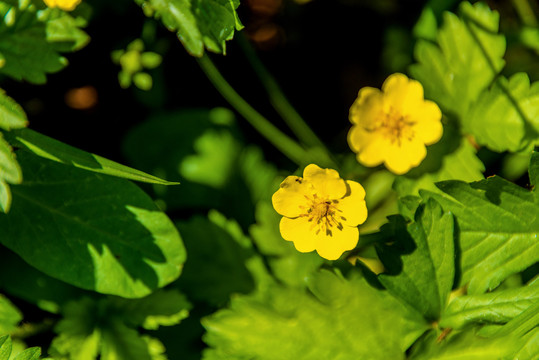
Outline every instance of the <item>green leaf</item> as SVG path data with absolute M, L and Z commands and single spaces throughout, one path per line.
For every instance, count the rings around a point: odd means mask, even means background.
M 514 152 L 522 150 L 539 141 L 539 93 L 539 82 L 535 82 L 530 87 L 530 81 L 528 75 L 524 73 L 519 73 L 514 75 L 508 80 L 502 77 L 498 79 L 490 89 L 482 93 L 476 103 L 469 110 L 463 120 L 464 131 L 473 135 L 478 144 L 483 145 L 497 152 L 510 151 Z
M 463 328 L 469 324 L 476 323 L 489 323 L 504 324 L 519 315 L 533 304 L 539 300 L 539 281 L 536 281 L 528 286 L 482 294 L 472 295 L 466 295 L 455 298 L 449 305 L 443 315 L 440 326 L 458 329 Z
M 182 234 L 190 259 L 177 283 L 180 288 L 193 300 L 202 301 L 215 306 L 222 306 L 228 302 L 233 293 L 248 293 L 253 290 L 255 285 L 253 277 L 245 265 L 247 260 L 254 255 L 250 240 L 246 238 L 241 229 L 236 222 L 228 220 L 222 215 L 212 210 L 207 218 L 196 216 L 187 221 L 178 223 L 178 227 Z
M 236 12 L 240 0 L 207 0 L 203 1 L 197 0 L 135 0 L 138 4 L 142 6 L 146 14 L 160 19 L 169 30 L 176 32 L 179 39 L 190 54 L 199 57 L 203 55 L 205 48 L 213 52 L 226 54 L 225 42 L 232 39 L 235 31 L 243 28 Z
M 151 199 L 133 184 L 128 181 L 89 172 L 42 159 L 21 151 L 18 155 L 25 172 L 25 182 L 13 187 L 14 201 L 10 215 L 0 215 L 0 228 L 3 234 L 0 242 L 18 254 L 27 262 L 50 276 L 82 288 L 131 298 L 147 295 L 153 290 L 169 283 L 178 277 L 185 259 L 185 251 L 178 232 L 166 215 L 158 210 Z
M 162 354 L 164 347 L 158 340 L 139 334 L 135 327 L 145 324 L 158 325 L 172 325 L 177 323 L 183 318 L 187 316 L 186 309 L 189 305 L 183 296 L 173 289 L 172 291 L 159 291 L 145 298 L 132 300 L 110 297 L 94 300 L 86 298 L 67 303 L 63 310 L 63 319 L 59 321 L 54 330 L 59 334 L 52 341 L 50 352 L 55 356 L 80 360 L 100 359 L 105 360 L 154 360 L 163 359 Z
M 22 180 L 22 172 L 20 166 L 16 160 L 11 147 L 8 142 L 5 141 L 1 132 L 0 134 L 0 179 L 13 184 L 19 184 Z
M 393 187 L 401 197 L 412 195 L 415 196 L 419 194 L 419 190 L 423 189 L 437 192 L 441 191 L 435 185 L 436 182 L 447 180 L 460 180 L 468 182 L 480 180 L 484 178 L 483 174 L 484 168 L 483 164 L 476 155 L 476 151 L 467 139 L 462 137 L 458 131 L 452 126 L 446 125 L 444 129 L 444 134 L 440 142 L 428 148 L 427 156 L 420 166 L 403 176 L 396 177 Z
M 0 23 L 0 53 L 5 61 L 4 66 L 0 68 L 0 72 L 4 73 L 17 80 L 24 80 L 41 85 L 46 82 L 46 74 L 57 72 L 67 65 L 67 59 L 60 55 L 58 51 L 74 51 L 85 45 L 88 41 L 88 36 L 78 28 L 80 24 L 66 13 L 46 9 L 38 12 L 34 6 L 18 9 L 4 6 L 0 10 L 2 16 L 11 16 L 11 21 Z
M 22 129 L 11 132 L 10 138 L 15 144 L 28 150 L 41 157 L 68 165 L 102 174 L 110 175 L 131 180 L 164 185 L 174 185 L 178 182 L 170 182 L 129 167 L 120 164 L 97 155 L 89 153 L 66 144 L 29 129 Z
M 134 327 L 141 326 L 148 330 L 155 330 L 162 326 L 171 326 L 179 323 L 188 316 L 191 305 L 183 294 L 173 288 L 172 290 L 159 290 L 141 299 L 136 299 L 110 298 L 108 307 L 117 309 L 113 312 L 117 315 L 121 316 L 126 323 Z
M 24 111 L 19 104 L 10 97 L 0 88 L 0 128 L 8 131 L 13 129 L 17 129 L 25 127 L 28 125 L 27 117 Z
M 502 359 L 504 360 L 515 359 L 521 359 L 510 356 L 525 343 L 525 339 L 516 339 L 512 337 L 506 337 L 498 339 L 494 338 L 487 338 L 476 336 L 472 330 L 451 334 L 441 342 L 437 340 L 437 334 L 432 330 L 416 344 L 409 359 L 414 360 L 484 360 Z
M 20 311 L 5 297 L 0 294 L 0 333 L 3 334 L 10 333 L 16 328 L 18 324 L 22 319 L 22 315 Z
M 42 350 L 38 347 L 34 347 L 26 349 L 25 350 L 21 352 L 16 356 L 15 356 L 13 360 L 35 360 L 40 359 L 41 351 Z
M 404 351 L 425 331 L 427 325 L 419 314 L 393 297 L 389 293 L 370 286 L 357 270 L 353 270 L 348 280 L 328 270 L 323 270 L 309 278 L 309 286 L 313 296 L 302 289 L 285 287 L 274 283 L 265 291 L 246 296 L 239 296 L 232 299 L 229 309 L 224 309 L 202 320 L 203 325 L 207 331 L 203 339 L 211 348 L 203 352 L 203 359 L 257 359 L 261 360 L 310 359 L 405 359 Z
M 430 200 L 418 208 L 415 215 L 415 222 L 403 228 L 399 226 L 391 228 L 390 233 L 385 235 L 391 240 L 391 245 L 381 245 L 377 247 L 378 254 L 388 273 L 379 275 L 379 280 L 393 295 L 404 300 L 431 321 L 438 320 L 446 304 L 453 285 L 455 270 L 455 259 L 453 229 L 453 218 L 451 214 L 443 211 L 435 201 Z M 390 228 L 386 226 L 381 229 Z
M 0 360 L 9 360 L 12 350 L 12 341 L 10 336 L 9 335 L 5 335 L 0 337 Z
M 481 92 L 489 85 L 504 66 L 505 38 L 498 34 L 499 14 L 489 9 L 487 5 L 480 2 L 473 5 L 465 1 L 459 6 L 460 17 L 448 12 L 444 13 L 443 24 L 437 33 L 437 44 L 422 39 L 417 42 L 414 52 L 418 63 L 411 66 L 410 71 L 411 75 L 423 84 L 426 97 L 438 103 L 446 114 L 454 114 L 462 119 L 470 106 L 478 97 Z
M 447 194 L 442 195 L 426 191 L 421 193 L 424 198 L 432 197 L 437 200 L 445 210 L 453 213 L 457 221 L 459 231 L 458 244 L 460 253 L 461 273 L 460 285 L 468 284 L 468 292 L 473 295 L 493 289 L 509 276 L 525 269 L 539 260 L 539 244 L 536 237 L 539 232 L 539 198 L 535 191 L 531 192 L 501 178 L 494 176 L 482 181 L 469 184 L 458 181 L 449 181 L 438 183 L 438 187 Z M 532 170 L 536 165 L 538 158 L 536 154 L 532 158 Z M 536 173 L 530 172 L 530 178 L 535 180 Z

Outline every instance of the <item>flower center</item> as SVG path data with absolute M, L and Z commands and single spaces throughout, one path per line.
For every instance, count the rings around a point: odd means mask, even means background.
M 302 214 L 301 216 L 307 217 L 309 222 L 311 222 L 311 230 L 316 228 L 316 234 L 320 233 L 320 231 L 324 231 L 327 235 L 332 236 L 332 227 L 337 227 L 338 229 L 342 229 L 342 223 L 337 219 L 343 219 L 343 217 L 338 214 L 342 211 L 338 209 L 338 200 L 330 200 L 327 198 L 320 198 L 315 194 L 311 197 L 305 196 L 309 202 L 309 206 L 303 208 L 307 209 L 306 213 Z
M 411 141 L 414 137 L 415 133 L 413 129 L 414 122 L 410 121 L 407 115 L 405 116 L 398 112 L 391 107 L 388 112 L 384 112 L 380 114 L 374 126 L 370 128 L 365 128 L 370 132 L 380 132 L 384 137 L 389 139 L 393 145 L 396 141 L 399 147 L 403 138 Z

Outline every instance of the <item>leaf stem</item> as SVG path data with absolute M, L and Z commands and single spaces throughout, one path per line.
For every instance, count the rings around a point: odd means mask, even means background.
M 208 56 L 206 53 L 202 57 L 197 59 L 200 66 L 208 78 L 224 98 L 262 135 L 272 144 L 287 157 L 298 165 L 303 166 L 308 163 L 310 157 L 307 151 L 294 140 L 282 132 L 269 121 L 246 102 L 231 86 L 224 78 Z

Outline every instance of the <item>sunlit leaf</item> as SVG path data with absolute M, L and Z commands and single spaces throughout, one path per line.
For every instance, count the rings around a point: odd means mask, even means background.
M 166 215 L 158 210 L 151 199 L 133 184 L 126 180 L 93 173 L 36 157 L 19 150 L 18 157 L 24 170 L 25 180 L 22 184 L 12 187 L 14 198 L 12 210 L 9 215 L 0 215 L 0 227 L 2 231 L 0 242 L 15 252 L 31 265 L 51 276 L 79 287 L 104 293 L 120 295 L 126 297 L 140 297 L 148 294 L 153 290 L 169 283 L 179 276 L 186 254 L 178 232 Z
M 229 309 L 223 309 L 202 321 L 207 332 L 203 339 L 212 347 L 204 352 L 203 359 L 250 359 L 254 358 L 262 360 L 308 359 L 353 359 L 378 360 L 383 358 L 403 359 L 405 350 L 426 330 L 426 325 L 419 314 L 386 292 L 375 288 L 368 284 L 357 271 L 353 271 L 348 280 L 325 269 L 309 278 L 309 287 L 313 295 L 297 288 L 288 288 L 281 285 L 274 284 L 265 291 L 246 296 L 238 296 L 233 299 Z
M 469 107 L 498 74 L 504 65 L 503 56 L 505 52 L 505 38 L 498 33 L 499 21 L 499 14 L 495 11 L 490 10 L 487 5 L 480 2 L 473 5 L 467 2 L 462 2 L 459 8 L 460 17 L 447 11 L 444 15 L 443 24 L 438 31 L 436 44 L 426 40 L 419 40 L 414 51 L 418 63 L 411 66 L 410 71 L 412 76 L 421 82 L 425 90 L 425 96 L 439 104 L 444 112 L 457 115 L 461 118 L 465 115 Z
M 508 80 L 502 77 L 495 82 L 491 89 L 482 93 L 477 102 L 467 113 L 463 121 L 464 131 L 473 135 L 478 144 L 484 145 L 490 149 L 500 152 L 507 151 L 519 151 L 539 141 L 539 81 L 531 84 L 528 75 L 524 73 L 519 73 L 514 75 Z
M 539 197 L 535 191 L 531 192 L 501 178 L 494 176 L 482 181 L 469 184 L 458 181 L 449 181 L 438 183 L 439 188 L 446 194 L 437 194 L 423 191 L 422 196 L 435 198 L 446 211 L 451 211 L 457 219 L 461 269 L 460 285 L 468 284 L 468 293 L 473 294 L 482 293 L 495 288 L 509 275 L 522 271 L 539 260 Z M 534 153 L 531 160 L 530 173 L 530 180 L 533 185 L 538 182 L 536 170 L 539 155 Z
M 146 14 L 160 19 L 169 30 L 176 32 L 179 39 L 190 54 L 196 56 L 202 56 L 205 48 L 213 52 L 225 54 L 225 42 L 232 39 L 235 31 L 243 28 L 235 9 L 239 6 L 239 0 L 207 0 L 203 1 L 195 0 L 136 0 L 143 8 Z

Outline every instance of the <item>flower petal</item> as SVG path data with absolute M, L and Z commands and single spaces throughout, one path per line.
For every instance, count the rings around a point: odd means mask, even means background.
M 364 149 L 358 153 L 357 159 L 363 165 L 371 167 L 376 166 L 380 164 L 385 161 L 388 156 L 388 152 L 390 149 L 391 144 L 389 140 L 379 133 L 373 133 L 370 138 L 370 142 L 366 143 Z
M 384 101 L 384 97 L 381 91 L 374 88 L 366 87 L 359 90 L 358 97 L 352 105 L 349 114 L 349 120 L 353 123 L 365 128 L 372 128 L 383 110 Z
M 416 111 L 410 118 L 415 123 L 413 127 L 415 135 L 421 139 L 427 145 L 433 144 L 439 141 L 443 133 L 443 128 L 441 122 L 442 113 L 437 105 L 431 101 L 425 101 Z
M 296 249 L 301 252 L 310 252 L 315 250 L 315 245 L 318 237 L 315 233 L 314 229 L 312 229 L 312 223 L 305 217 L 300 217 L 292 219 L 283 216 L 280 223 L 280 231 L 283 238 L 289 241 L 293 241 Z
M 295 176 L 288 176 L 280 185 L 279 190 L 272 195 L 272 203 L 274 208 L 279 214 L 290 217 L 296 217 L 306 212 L 306 206 L 308 206 L 308 201 L 305 196 L 310 195 L 311 187 L 304 182 L 302 178 Z
M 341 199 L 339 199 L 336 206 L 339 211 L 339 215 L 336 219 L 349 226 L 356 226 L 364 222 L 367 217 L 367 211 L 365 199 L 365 190 L 360 184 L 354 181 L 346 181 L 349 188 L 347 195 Z
M 417 107 L 421 105 L 424 101 L 424 93 L 422 85 L 418 81 L 410 79 L 406 76 L 400 73 L 396 73 L 389 76 L 384 82 L 382 86 L 382 90 L 386 101 L 386 105 L 391 107 L 404 115 L 415 113 Z
M 345 251 L 353 249 L 357 244 L 359 237 L 359 232 L 357 227 L 344 226 L 341 229 L 333 227 L 330 234 L 324 234 L 317 239 L 316 250 L 320 256 L 329 260 L 337 260 L 342 254 Z
M 388 156 L 385 161 L 386 167 L 392 172 L 398 175 L 404 174 L 414 167 L 418 166 L 426 156 L 426 149 L 424 144 L 418 139 L 414 139 L 411 141 L 402 141 L 400 146 L 393 144 L 391 149 L 388 152 Z
M 323 169 L 314 164 L 309 164 L 304 170 L 303 177 L 304 175 L 304 180 L 311 184 L 318 197 L 327 197 L 331 199 L 338 199 L 342 197 L 346 194 L 347 189 L 345 181 L 341 179 L 338 172 L 332 169 Z

